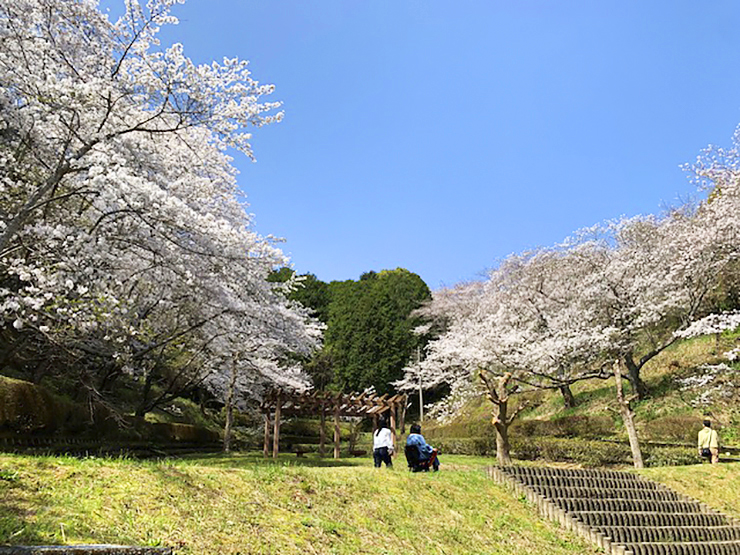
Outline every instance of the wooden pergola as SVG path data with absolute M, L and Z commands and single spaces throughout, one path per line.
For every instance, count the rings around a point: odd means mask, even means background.
M 395 446 L 397 425 L 405 432 L 405 415 L 408 395 L 378 396 L 374 394 L 358 393 L 345 394 L 316 391 L 301 393 L 294 393 L 282 390 L 273 390 L 264 397 L 261 407 L 265 422 L 264 435 L 264 456 L 269 457 L 270 439 L 270 431 L 272 427 L 272 457 L 276 458 L 279 451 L 280 421 L 283 416 L 318 416 L 321 421 L 319 454 L 324 455 L 326 436 L 325 422 L 327 416 L 334 416 L 334 459 L 340 458 L 340 417 L 373 417 L 373 430 L 377 428 L 378 417 L 389 411 L 389 422 Z

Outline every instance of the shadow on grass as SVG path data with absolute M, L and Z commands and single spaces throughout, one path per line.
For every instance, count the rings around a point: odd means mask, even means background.
M 8 545 L 12 546 L 50 544 L 48 537 L 41 535 L 33 522 L 34 513 L 32 509 L 25 507 L 23 501 L 23 493 L 27 486 L 6 478 L 0 478 L 0 545 Z
M 610 400 L 615 396 L 614 387 L 604 382 L 601 382 L 603 386 L 579 392 L 574 395 L 575 401 L 575 407 L 572 409 L 566 409 L 563 411 L 563 415 L 573 414 L 578 412 L 583 405 L 591 403 L 598 400 L 602 401 L 606 400 Z

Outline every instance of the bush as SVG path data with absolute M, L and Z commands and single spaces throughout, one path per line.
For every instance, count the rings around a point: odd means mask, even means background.
M 524 420 L 513 423 L 510 430 L 510 437 L 552 437 L 598 439 L 615 436 L 615 428 L 613 420 L 607 416 L 574 415 L 557 418 L 550 420 Z
M 569 462 L 581 464 L 587 467 L 598 467 L 619 464 L 628 464 L 632 462 L 632 458 L 629 446 L 620 443 L 558 438 L 523 438 L 519 437 L 512 440 L 512 454 L 523 460 L 543 460 L 549 462 Z
M 677 466 L 697 464 L 701 462 L 701 458 L 694 448 L 668 447 L 653 447 L 644 450 L 643 455 L 645 466 L 653 467 L 664 466 Z
M 150 424 L 146 423 L 146 427 L 150 429 L 152 438 L 162 441 L 168 441 L 198 443 L 218 442 L 221 438 L 219 433 L 211 430 L 187 424 L 171 423 L 160 423 Z
M 568 462 L 581 464 L 587 467 L 597 467 L 622 464 L 633 464 L 633 460 L 631 450 L 628 444 L 624 443 L 555 438 L 541 438 L 516 438 L 512 443 L 512 455 L 521 460 L 540 460 L 550 462 Z M 642 445 L 643 463 L 649 467 L 664 466 L 672 466 L 696 464 L 702 461 L 693 448 L 675 447 L 651 447 Z
M 650 420 L 644 424 L 644 438 L 653 441 L 690 443 L 693 444 L 696 440 L 698 432 L 702 427 L 702 419 L 695 416 L 687 415 L 675 415 Z
M 49 433 L 57 431 L 63 428 L 74 429 L 82 427 L 87 419 L 87 415 L 68 402 L 55 396 L 45 389 L 29 382 L 0 376 L 0 430 L 4 429 L 22 433 Z
M 435 439 L 434 446 L 438 449 L 440 453 L 464 455 L 485 456 L 494 456 L 496 453 L 496 442 L 495 438 L 487 437 L 475 437 L 473 438 L 447 438 Z

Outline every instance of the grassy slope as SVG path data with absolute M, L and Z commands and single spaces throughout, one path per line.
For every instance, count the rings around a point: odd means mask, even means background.
M 711 465 L 707 464 L 676 467 L 663 467 L 640 470 L 640 474 L 646 477 L 663 483 L 689 496 L 702 501 L 712 507 L 736 518 L 740 518 L 740 463 L 723 463 L 718 465 Z
M 219 456 L 172 462 L 143 462 L 105 459 L 35 458 L 0 454 L 0 543 L 33 544 L 113 543 L 176 546 L 178 554 L 295 553 L 390 553 L 510 554 L 524 552 L 543 554 L 579 554 L 598 553 L 554 524 L 538 520 L 532 507 L 486 478 L 481 470 L 488 460 L 447 456 L 440 474 L 410 474 L 403 468 L 375 470 L 369 460 L 330 461 L 283 459 L 276 465 L 254 455 Z

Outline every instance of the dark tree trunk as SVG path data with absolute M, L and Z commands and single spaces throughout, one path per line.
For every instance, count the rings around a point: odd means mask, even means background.
M 502 402 L 494 405 L 494 410 L 493 423 L 496 430 L 497 458 L 498 463 L 502 465 L 511 465 L 510 446 L 508 431 L 509 424 L 507 417 L 507 401 Z
M 488 399 L 493 403 L 492 423 L 496 431 L 497 453 L 497 462 L 502 465 L 511 465 L 510 444 L 508 432 L 509 427 L 520 411 L 524 409 L 526 405 L 521 405 L 509 415 L 508 397 L 517 390 L 517 385 L 511 387 L 512 373 L 506 372 L 501 376 L 488 375 L 485 370 L 480 372 L 480 377 L 488 390 Z
M 564 407 L 567 409 L 573 408 L 576 406 L 576 402 L 574 396 L 572 392 L 569 384 L 565 384 L 559 388 L 560 391 L 563 397 L 564 403 Z
M 226 414 L 223 441 L 223 452 L 228 453 L 230 452 L 230 448 L 233 420 L 233 403 L 237 373 L 237 361 L 233 360 L 232 362 L 229 386 L 227 393 L 226 404 Z
M 154 369 L 150 369 L 146 376 L 143 390 L 141 400 L 135 411 L 135 416 L 140 417 L 144 417 L 149 410 L 151 410 L 148 400 L 154 378 Z
M 643 400 L 647 398 L 649 394 L 649 390 L 641 378 L 640 374 L 641 366 L 638 366 L 634 361 L 632 354 L 632 352 L 624 356 L 624 362 L 628 372 L 627 377 L 630 383 L 633 392 L 639 400 Z

